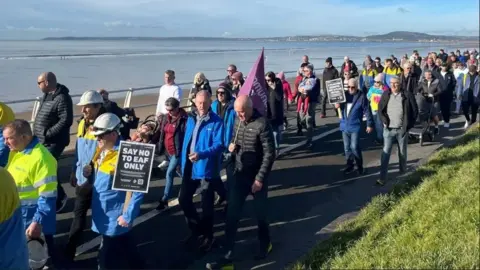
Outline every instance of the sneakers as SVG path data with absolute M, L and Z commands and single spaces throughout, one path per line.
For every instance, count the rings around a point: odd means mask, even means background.
M 66 195 L 62 198 L 64 199 L 58 200 L 56 202 L 56 213 L 61 213 L 61 212 L 64 208 L 66 205 L 68 198 Z
M 450 124 L 446 122 L 444 124 L 444 128 L 449 128 L 450 126 Z
M 464 129 L 466 129 L 470 126 L 469 121 L 465 121 Z
M 217 207 L 223 204 L 226 200 L 226 198 L 222 197 L 217 195 L 216 200 L 215 198 L 214 206 Z
M 212 237 L 204 237 L 201 241 L 199 246 L 198 249 L 204 252 L 209 252 L 211 250 L 215 243 L 215 239 Z
M 348 175 L 354 172 L 355 170 L 353 166 L 347 166 L 341 170 L 345 175 Z
M 164 169 L 168 168 L 169 164 L 169 161 L 165 160 L 163 160 L 158 166 L 159 169 Z
M 382 179 L 377 179 L 376 181 L 376 185 L 380 186 L 384 186 L 385 185 L 385 181 L 381 180 Z
M 273 248 L 272 244 L 270 242 L 266 247 L 260 248 L 258 252 L 254 257 L 255 260 L 262 260 L 266 258 L 271 252 Z
M 213 262 L 210 262 L 206 264 L 206 269 L 211 270 L 221 270 L 219 269 L 226 270 L 234 270 L 235 268 L 233 262 L 233 256 L 232 251 L 228 251 L 225 255 L 221 257 L 217 260 Z
M 162 200 L 158 203 L 160 204 L 156 207 L 156 210 L 160 211 L 164 210 L 168 208 L 168 201 Z

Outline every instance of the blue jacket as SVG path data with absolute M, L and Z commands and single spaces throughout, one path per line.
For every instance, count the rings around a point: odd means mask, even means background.
M 198 132 L 197 139 L 195 146 L 195 151 L 199 156 L 199 160 L 193 163 L 192 168 L 191 178 L 196 180 L 217 178 L 220 177 L 221 163 L 221 155 L 225 148 L 224 137 L 224 128 L 222 119 L 210 110 L 202 122 Z M 185 175 L 185 167 L 190 151 L 190 146 L 195 128 L 197 115 L 195 110 L 195 112 L 190 113 L 187 121 L 185 135 L 181 154 L 180 158 L 182 175 Z
M 227 105 L 223 121 L 224 127 L 224 142 L 225 150 L 227 150 L 234 132 L 234 125 L 236 114 L 234 110 L 234 103 L 235 99 L 232 99 Z M 211 108 L 214 113 L 218 115 L 218 104 L 219 104 L 218 100 L 216 100 L 212 103 Z
M 9 151 L 10 153 L 9 148 L 5 143 L 3 136 L 3 129 L 4 128 L 0 127 L 0 167 L 5 167 L 8 161 Z
M 467 90 L 469 90 L 471 82 L 470 81 L 470 77 L 471 77 L 470 73 L 465 73 L 467 74 L 460 74 L 458 78 L 457 77 L 456 89 L 457 87 L 456 92 L 457 96 L 462 96 L 462 101 L 468 101 L 468 94 Z M 474 101 L 479 102 L 480 100 L 480 74 L 477 74 L 474 81 L 474 89 L 472 89 Z
M 77 185 L 83 185 L 88 180 L 83 175 L 83 168 L 90 163 L 94 156 L 96 150 L 97 144 L 97 138 L 93 134 L 93 132 L 89 130 L 85 126 L 85 119 L 83 119 L 78 123 L 77 139 L 75 149 L 75 159 L 73 165 L 73 171 L 75 171 L 75 175 L 77 180 Z
M 373 120 L 372 118 L 368 100 L 365 94 L 359 90 L 358 90 L 356 94 L 352 96 L 347 91 L 346 96 L 346 102 L 339 104 L 342 112 L 342 117 L 340 121 L 340 130 L 343 132 L 348 132 L 355 133 L 360 132 L 363 115 L 365 115 L 367 119 L 367 127 L 373 127 Z M 347 116 L 347 106 L 348 102 L 352 104 L 348 117 Z
M 22 216 L 22 210 L 20 205 L 20 201 L 16 186 L 12 176 L 8 173 L 6 169 L 0 168 L 0 250 L 0 269 L 10 269 L 27 270 L 29 269 L 28 260 L 28 252 L 26 243 L 25 228 Z
M 107 154 L 99 167 L 96 162 L 101 152 L 98 147 L 92 162 L 95 164 L 94 175 L 94 186 L 92 194 L 92 230 L 102 235 L 113 236 L 124 234 L 131 229 L 135 218 L 139 215 L 140 210 L 140 206 L 143 200 L 144 194 L 139 192 L 133 192 L 128 207 L 124 213 L 123 209 L 126 195 L 125 191 L 112 190 L 113 178 L 118 158 L 119 139 L 114 149 Z M 125 228 L 118 225 L 117 220 L 122 215 L 130 227 Z

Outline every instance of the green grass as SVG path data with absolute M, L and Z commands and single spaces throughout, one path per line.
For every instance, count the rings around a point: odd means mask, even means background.
M 480 255 L 479 250 L 480 226 L 480 127 L 477 125 L 464 136 L 456 146 L 442 149 L 431 157 L 427 164 L 419 168 L 404 183 L 396 185 L 391 193 L 375 197 L 355 218 L 339 226 L 331 238 L 318 244 L 311 252 L 290 268 L 295 269 L 312 269 L 329 268 L 338 269 L 393 268 L 437 269 L 456 268 L 480 268 Z

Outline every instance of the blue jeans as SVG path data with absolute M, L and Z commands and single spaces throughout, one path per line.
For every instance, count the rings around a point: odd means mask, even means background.
M 280 148 L 281 138 L 282 140 L 282 135 L 281 126 L 272 126 L 273 132 L 274 137 L 275 147 L 277 150 Z
M 166 172 L 166 181 L 164 190 L 164 194 L 162 198 L 162 201 L 166 201 L 169 199 L 170 193 L 175 175 L 177 174 L 176 169 L 179 163 L 179 159 L 173 155 L 168 155 L 167 153 L 169 161 L 169 165 Z
M 373 117 L 373 121 L 374 121 L 376 137 L 378 141 L 383 141 L 383 125 L 382 121 L 378 112 L 374 112 Z
M 398 146 L 399 167 L 401 172 L 406 171 L 407 151 L 408 137 L 408 131 L 403 133 L 401 129 L 395 129 L 385 128 L 383 133 L 383 137 L 384 143 L 383 150 L 381 156 L 381 165 L 380 178 L 383 182 L 387 180 L 387 176 L 390 156 L 391 156 L 391 152 L 394 141 L 396 141 Z
M 359 145 L 359 137 L 360 137 L 358 132 L 344 132 L 346 131 L 342 132 L 344 148 L 346 161 L 347 163 L 347 167 L 353 167 L 354 165 L 354 160 L 358 168 L 361 169 L 363 168 L 363 160 L 360 146 Z

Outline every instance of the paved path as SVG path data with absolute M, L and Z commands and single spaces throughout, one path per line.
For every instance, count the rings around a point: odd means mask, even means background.
M 368 170 L 367 175 L 361 177 L 353 176 L 346 179 L 339 170 L 344 166 L 343 146 L 337 120 L 329 110 L 330 117 L 323 119 L 317 118 L 316 140 L 314 150 L 310 152 L 301 145 L 304 139 L 295 136 L 295 129 L 287 130 L 284 140 L 283 150 L 287 151 L 275 164 L 269 179 L 269 198 L 271 232 L 274 249 L 271 255 L 266 260 L 258 262 L 251 259 L 253 251 L 256 247 L 256 225 L 250 201 L 245 204 L 244 217 L 240 222 L 237 247 L 237 268 L 242 269 L 280 269 L 302 256 L 318 241 L 329 235 L 337 222 L 344 219 L 359 210 L 375 195 L 388 191 L 394 181 L 398 166 L 395 149 L 391 158 L 392 181 L 384 187 L 375 187 L 374 183 L 378 176 L 381 147 L 372 144 L 372 136 L 364 135 L 361 140 L 365 163 Z M 138 247 L 149 267 L 157 269 L 203 269 L 206 262 L 219 255 L 221 251 L 217 249 L 204 256 L 190 253 L 182 249 L 179 240 L 184 238 L 188 231 L 181 211 L 176 207 L 172 207 L 166 212 L 160 213 L 154 210 L 163 191 L 164 181 L 160 174 L 155 176 L 149 193 L 145 198 L 141 213 L 140 222 L 133 230 Z M 450 131 L 442 131 L 440 141 L 421 147 L 417 144 L 408 145 L 408 165 L 413 165 L 420 159 L 428 156 L 443 143 L 462 133 L 463 117 L 453 119 Z M 88 248 L 97 242 L 94 233 L 87 231 L 84 238 L 86 245 L 79 248 L 82 252 L 76 259 L 75 267 L 85 269 L 96 268 L 97 247 Z M 60 248 L 65 242 L 72 213 L 58 214 L 58 234 L 55 238 Z M 221 243 L 224 226 L 222 210 L 217 209 L 215 227 L 216 235 Z M 71 159 L 63 159 L 61 163 L 62 179 L 66 181 L 69 170 L 68 165 Z M 63 184 L 71 198 L 75 195 L 67 183 Z M 73 207 L 73 199 L 70 199 L 66 211 L 71 211 Z M 175 179 L 175 188 L 179 186 L 180 179 Z M 172 192 L 177 195 L 178 188 Z

